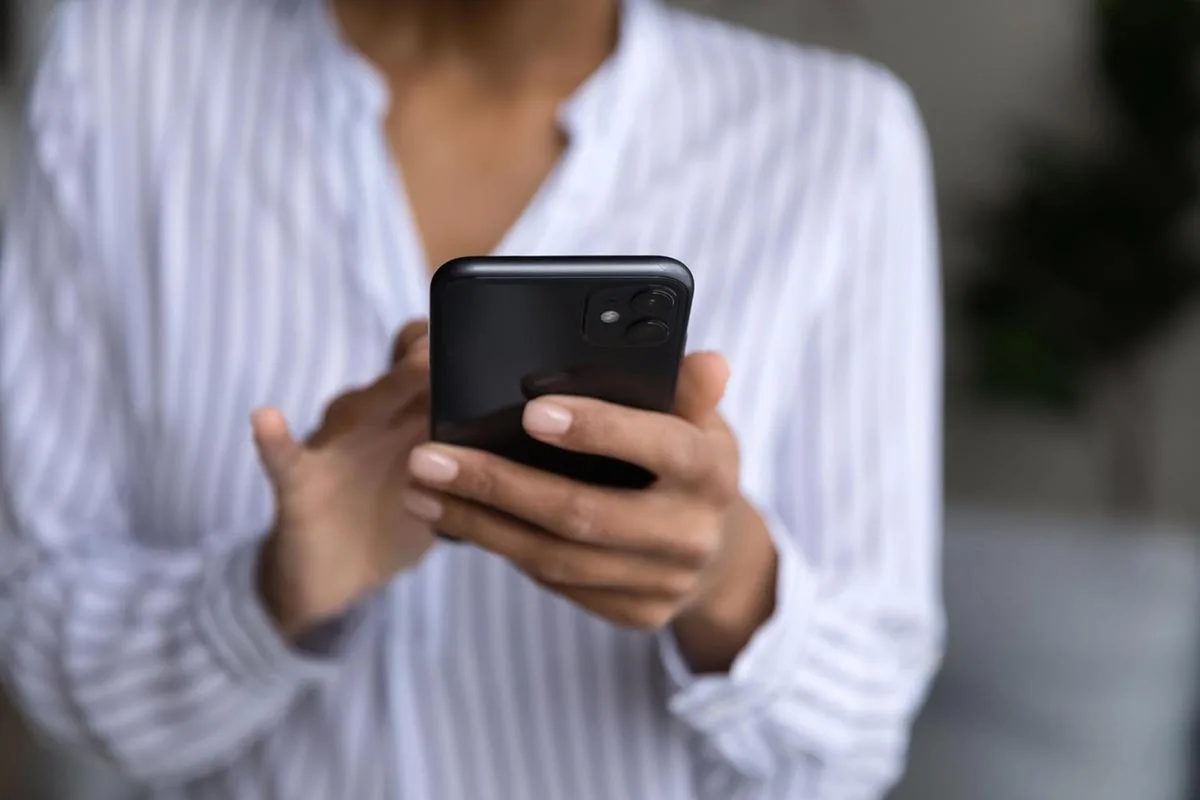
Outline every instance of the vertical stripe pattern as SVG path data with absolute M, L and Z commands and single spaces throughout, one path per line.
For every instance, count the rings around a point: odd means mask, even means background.
M 505 254 L 657 253 L 682 258 L 697 276 L 691 343 L 726 353 L 734 374 L 723 409 L 743 445 L 743 489 L 767 519 L 781 558 L 776 612 L 724 676 L 692 676 L 670 635 L 620 631 L 539 588 L 499 559 L 468 548 L 442 548 L 365 607 L 328 654 L 301 654 L 280 641 L 254 594 L 253 563 L 273 510 L 245 420 L 255 406 L 278 405 L 300 427 L 315 425 L 326 402 L 380 370 L 393 331 L 427 310 L 425 267 L 399 176 L 380 137 L 386 97 L 371 70 L 343 45 L 321 0 L 66 0 L 34 84 L 0 261 L 0 656 L 6 681 L 33 720 L 53 736 L 112 762 L 158 798 L 239 800 L 641 800 L 867 800 L 880 797 L 902 769 L 908 726 L 941 652 L 938 261 L 929 156 L 912 95 L 884 70 L 853 58 L 798 47 L 642 0 L 625 0 L 619 50 L 562 110 L 571 145 L 554 175 L 498 249 Z

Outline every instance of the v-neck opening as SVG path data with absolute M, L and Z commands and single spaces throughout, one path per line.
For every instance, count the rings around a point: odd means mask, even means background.
M 566 148 L 521 211 L 493 248 L 490 255 L 567 254 L 576 249 L 587 225 L 610 196 L 616 161 L 620 158 L 636 111 L 633 107 L 651 69 L 646 61 L 656 49 L 646 35 L 656 0 L 621 0 L 618 42 L 612 54 L 580 87 L 560 104 L 557 119 L 568 139 Z M 313 0 L 318 6 L 323 34 L 332 50 L 342 85 L 349 84 L 372 128 L 370 152 L 362 155 L 375 160 L 386 175 L 386 194 L 390 208 L 392 248 L 401 259 L 402 280 L 370 281 L 375 286 L 398 283 L 409 301 L 410 313 L 427 313 L 428 283 L 435 268 L 412 203 L 404 168 L 392 150 L 385 124 L 391 95 L 385 78 L 367 58 L 345 41 L 331 0 Z M 376 299 L 396 310 L 395 304 Z
M 462 256 L 500 256 L 521 254 L 523 242 L 532 238 L 526 233 L 534 226 L 533 222 L 547 216 L 546 209 L 555 207 L 554 195 L 575 168 L 572 163 L 577 159 L 578 148 L 568 139 L 567 144 L 532 194 L 492 248 L 486 253 L 463 253 Z M 395 156 L 385 126 L 380 124 L 378 134 L 381 157 L 386 158 L 388 179 L 391 185 L 400 231 L 409 241 L 407 249 L 411 251 L 412 263 L 421 268 L 409 271 L 428 281 L 441 264 L 435 264 L 430 255 L 427 241 L 414 206 L 402 161 Z

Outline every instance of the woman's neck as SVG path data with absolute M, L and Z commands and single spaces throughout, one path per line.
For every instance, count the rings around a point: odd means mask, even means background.
M 605 60 L 616 44 L 620 0 L 331 0 L 345 38 L 390 77 L 444 68 L 460 72 L 485 87 L 509 90 L 535 85 L 544 90 L 561 84 L 567 92 L 579 84 Z

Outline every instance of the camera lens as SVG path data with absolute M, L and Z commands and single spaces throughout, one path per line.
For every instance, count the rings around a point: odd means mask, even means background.
M 663 344 L 670 339 L 671 331 L 667 324 L 658 320 L 649 319 L 636 322 L 629 327 L 626 332 L 626 342 L 632 345 L 650 346 Z
M 673 294 L 665 289 L 656 288 L 639 293 L 632 298 L 631 306 L 637 313 L 647 315 L 660 315 L 670 311 L 675 306 L 675 298 Z

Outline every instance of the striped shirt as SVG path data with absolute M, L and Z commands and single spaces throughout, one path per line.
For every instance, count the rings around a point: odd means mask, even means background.
M 910 93 L 884 70 L 853 58 L 795 46 L 643 0 L 625 0 L 618 50 L 561 110 L 570 148 L 497 251 L 504 254 L 668 254 L 689 263 L 697 279 L 691 345 L 724 352 L 734 375 L 722 409 L 741 440 L 744 491 L 766 518 L 780 554 L 777 609 L 725 675 L 691 675 L 670 635 L 618 630 L 539 588 L 500 559 L 467 547 L 441 547 L 365 605 L 360 622 L 328 655 L 292 650 L 273 629 L 253 587 L 255 556 L 273 516 L 272 497 L 249 437 L 248 412 L 274 404 L 300 428 L 315 425 L 330 398 L 379 374 L 396 329 L 427 311 L 428 270 L 381 123 L 389 99 L 380 78 L 342 39 L 323 0 L 69 0 L 60 9 L 34 85 L 0 269 L 0 594 L 4 674 L 24 710 L 51 736 L 108 760 L 158 798 L 321 800 L 699 800 L 878 798 L 900 772 L 911 718 L 939 656 L 939 323 L 935 222 L 926 140 Z

